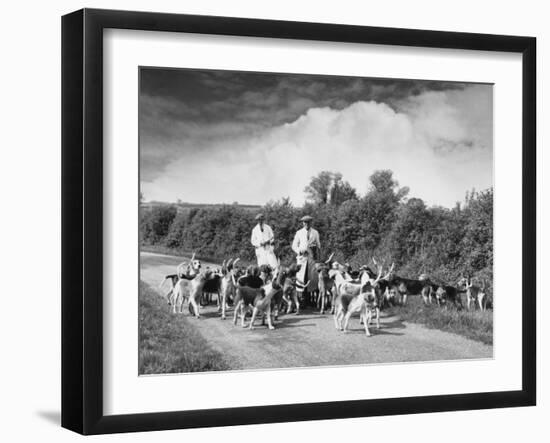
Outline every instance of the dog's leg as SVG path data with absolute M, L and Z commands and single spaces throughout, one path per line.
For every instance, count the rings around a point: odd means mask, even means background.
M 194 292 L 195 293 L 191 293 L 190 297 L 189 302 L 193 308 L 195 317 L 200 319 L 199 307 L 199 303 L 197 303 L 197 299 L 200 299 L 200 293 Z
M 175 308 L 176 310 L 175 306 L 177 299 L 177 295 L 174 289 L 170 295 L 170 299 L 169 303 L 171 306 L 172 307 L 168 309 L 172 312 L 175 313 Z
M 282 301 L 280 302 L 275 302 L 273 316 L 274 320 L 278 320 L 279 311 L 282 303 Z
M 407 302 L 407 295 L 409 295 L 405 292 L 402 296 L 402 302 L 403 306 L 405 306 Z
M 246 327 L 245 322 L 246 311 L 246 307 L 244 301 L 241 304 L 240 312 L 241 318 L 241 325 L 244 329 Z
M 167 299 L 167 304 L 170 305 L 172 304 L 172 295 L 174 291 L 174 289 L 170 289 L 165 295 L 166 301 Z
M 182 314 L 184 313 L 184 307 L 187 301 L 187 308 L 190 315 L 193 315 L 193 308 L 190 302 L 190 299 L 187 297 L 182 293 L 181 296 L 181 302 L 179 311 L 181 315 Z
M 223 292 L 222 290 L 221 301 L 221 319 L 224 320 L 225 320 L 226 316 L 226 300 L 227 294 L 226 296 L 227 290 L 224 288 Z
M 172 294 L 171 296 L 172 302 L 173 314 L 176 314 L 177 312 L 177 305 L 179 298 L 179 291 L 178 291 L 175 289 Z
M 300 308 L 300 304 L 297 292 L 296 290 L 293 295 L 294 297 L 294 301 L 296 305 L 296 315 L 300 314 L 299 313 Z
M 241 303 L 240 299 L 239 301 L 235 300 L 235 304 L 233 306 L 233 324 L 236 325 L 237 323 L 237 312 L 239 312 L 239 306 Z
M 184 297 L 180 287 L 176 295 L 176 297 L 174 303 L 174 313 L 178 313 L 178 311 L 181 315 L 183 312 Z
M 325 308 L 325 298 L 326 294 L 324 288 L 323 290 L 319 290 L 319 295 L 321 299 L 321 308 L 320 313 L 321 315 L 324 314 Z
M 271 317 L 271 308 L 269 305 L 266 311 L 268 326 L 269 329 L 272 330 L 276 328 L 273 325 Z
M 335 326 L 335 329 L 339 330 L 338 320 L 337 318 L 339 309 L 338 311 L 334 310 L 336 311 L 333 314 L 333 318 Z
M 365 310 L 363 316 L 364 314 L 365 320 L 364 322 L 365 332 L 367 336 L 371 336 L 370 332 L 368 328 L 368 325 L 371 319 L 371 313 L 370 309 L 366 306 L 365 305 Z
M 286 314 L 289 314 L 291 310 L 291 306 L 292 302 L 290 298 L 285 294 L 283 296 L 283 302 L 287 304 Z
M 174 292 L 176 285 L 175 285 L 173 280 L 172 279 L 168 279 L 170 282 L 170 288 L 166 294 L 165 295 L 168 305 L 170 305 L 173 292 Z M 162 287 L 167 279 L 165 276 L 165 279 L 164 279 L 159 287 L 162 289 Z
M 339 316 L 339 327 L 340 331 L 344 331 L 344 320 L 346 313 L 343 308 L 342 309 Z
M 179 314 L 183 314 L 184 309 L 184 305 L 186 298 L 184 291 L 184 288 L 180 285 L 174 289 L 177 291 L 177 294 L 175 302 L 176 305 L 179 305 Z
M 233 320 L 234 325 L 238 324 L 237 323 L 237 318 L 239 310 L 241 304 L 241 300 L 236 300 L 235 303 L 234 307 Z
M 345 333 L 347 332 L 348 324 L 352 314 L 352 312 L 351 310 L 347 310 L 349 311 L 345 314 L 344 319 L 343 332 Z
M 253 308 L 252 317 L 250 323 L 249 329 L 252 330 L 254 329 L 254 323 L 258 310 L 258 308 L 256 307 Z
M 380 329 L 380 310 L 377 306 L 376 309 L 376 325 L 377 329 Z

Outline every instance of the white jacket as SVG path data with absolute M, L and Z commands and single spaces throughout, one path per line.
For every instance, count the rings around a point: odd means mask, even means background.
M 309 249 L 307 248 L 314 247 L 321 248 L 318 230 L 317 232 L 314 228 L 309 228 L 309 236 L 307 229 L 303 228 L 296 232 L 292 245 L 292 249 L 296 254 L 301 255 Z
M 258 248 L 263 244 L 261 243 L 269 242 L 273 241 L 274 237 L 273 231 L 269 225 L 265 224 L 263 226 L 263 232 L 258 223 L 252 230 L 251 241 L 252 245 L 256 248 Z
M 258 266 L 266 264 L 270 266 L 274 270 L 278 265 L 278 263 L 274 253 L 272 243 L 274 239 L 274 235 L 271 227 L 265 224 L 263 226 L 263 232 L 259 224 L 258 224 L 252 229 L 251 242 L 255 249 L 257 258 Z M 267 245 L 261 246 L 264 242 L 269 242 Z

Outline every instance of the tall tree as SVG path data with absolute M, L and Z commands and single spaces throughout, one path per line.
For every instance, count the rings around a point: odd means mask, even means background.
M 318 175 L 311 178 L 309 185 L 306 186 L 304 190 L 307 196 L 307 198 L 310 202 L 318 204 L 326 204 L 328 200 L 330 189 L 333 182 L 334 177 L 334 173 L 327 171 L 321 171 Z
M 337 179 L 335 178 L 334 182 L 330 190 L 329 196 L 330 194 L 329 203 L 332 205 L 339 206 L 343 203 L 349 200 L 357 200 L 357 193 L 355 189 L 346 181 L 342 181 L 341 176 Z
M 304 190 L 307 196 L 307 200 L 311 203 L 318 204 L 325 204 L 329 203 L 338 206 L 348 200 L 357 199 L 357 194 L 355 189 L 346 181 L 342 181 L 342 174 L 337 172 L 323 171 L 316 176 L 312 177 L 310 183 Z

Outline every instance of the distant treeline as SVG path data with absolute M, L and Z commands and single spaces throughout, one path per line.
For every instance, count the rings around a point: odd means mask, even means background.
M 369 263 L 374 255 L 387 263 L 395 262 L 397 274 L 415 279 L 421 274 L 427 274 L 433 281 L 455 284 L 460 276 L 469 274 L 480 284 L 483 279 L 492 290 L 493 246 L 493 188 L 480 192 L 468 192 L 462 205 L 458 204 L 453 208 L 427 207 L 423 200 L 416 198 L 407 198 L 408 188 L 399 186 L 391 171 L 375 171 L 370 178 L 370 186 L 367 193 L 361 197 L 339 174 L 325 171 L 314 177 L 306 188 L 308 202 L 302 207 L 293 207 L 288 198 L 266 204 L 261 209 L 275 234 L 275 251 L 284 263 L 296 259 L 290 247 L 296 231 L 301 227 L 300 218 L 307 213 L 314 217 L 313 225 L 320 233 L 323 258 L 334 252 L 334 260 L 351 263 L 355 267 Z M 147 211 L 141 211 L 140 230 L 142 244 L 163 246 L 178 251 L 195 251 L 202 255 L 222 259 L 239 257 L 252 261 L 256 257 L 249 241 L 256 213 L 235 204 L 216 207 L 195 208 L 178 213 L 176 206 L 159 206 Z

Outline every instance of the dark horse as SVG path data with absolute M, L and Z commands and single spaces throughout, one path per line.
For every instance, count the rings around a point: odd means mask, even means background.
M 307 260 L 305 264 L 306 268 L 304 276 L 305 276 L 305 280 L 303 284 L 302 300 L 309 306 L 315 306 L 319 290 L 319 269 L 318 265 L 320 262 L 320 252 L 318 248 L 314 247 L 309 247 L 307 253 Z M 328 263 L 331 261 L 333 254 L 330 256 L 324 263 Z

